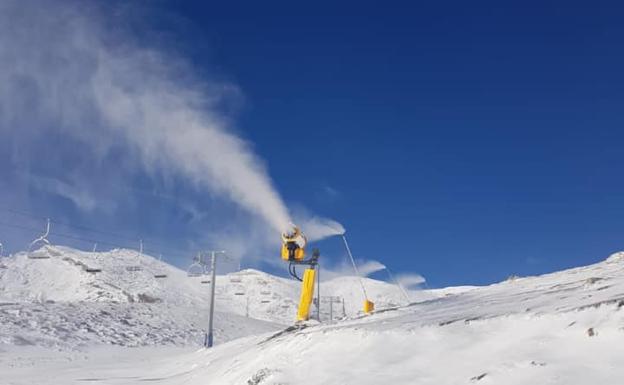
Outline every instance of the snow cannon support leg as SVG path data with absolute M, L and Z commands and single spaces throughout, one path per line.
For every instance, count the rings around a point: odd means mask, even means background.
M 374 311 L 374 304 L 373 302 L 366 299 L 364 302 L 364 304 L 363 309 L 364 313 L 369 314 Z
M 298 308 L 297 321 L 305 321 L 309 319 L 310 308 L 312 301 L 314 293 L 315 277 L 316 273 L 315 269 L 311 268 L 305 270 L 302 282 L 302 288 L 299 306 Z

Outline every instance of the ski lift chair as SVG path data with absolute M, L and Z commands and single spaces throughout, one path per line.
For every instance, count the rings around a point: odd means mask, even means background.
M 51 244 L 47 238 L 49 234 L 50 230 L 50 219 L 47 219 L 46 228 L 45 232 L 41 236 L 37 238 L 29 244 L 28 251 L 28 258 L 33 259 L 49 259 L 50 257 L 48 253 L 33 253 L 33 251 L 37 245 L 43 245 L 48 246 Z
M 167 274 L 163 271 L 165 270 L 162 270 L 154 274 L 154 278 L 158 279 L 162 279 L 167 278 Z M 162 263 L 162 255 L 160 255 L 159 258 L 159 262 Z
M 267 299 L 264 299 L 259 302 L 263 303 L 270 303 L 271 301 Z
M 190 277 L 200 277 L 205 274 L 205 268 L 199 262 L 195 262 L 191 264 L 187 270 L 187 276 Z
M 136 255 L 136 260 L 137 264 L 135 265 L 130 265 L 126 267 L 126 271 L 133 272 L 142 271 L 143 269 L 140 265 L 140 259 L 143 254 L 143 241 L 139 239 L 140 246 L 139 251 Z

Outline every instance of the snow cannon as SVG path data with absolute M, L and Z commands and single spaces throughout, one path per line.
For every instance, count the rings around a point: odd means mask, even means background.
M 297 321 L 302 322 L 307 321 L 310 317 L 310 309 L 313 302 L 315 287 L 319 285 L 318 277 L 319 279 L 318 271 L 319 267 L 318 260 L 320 256 L 318 249 L 315 249 L 309 259 L 305 259 L 305 247 L 307 243 L 307 239 L 299 227 L 293 225 L 290 231 L 282 234 L 282 239 L 281 258 L 285 261 L 289 262 L 289 272 L 291 276 L 302 283 L 300 298 L 297 314 Z M 297 267 L 302 265 L 306 267 L 301 278 L 297 273 Z
M 374 303 L 371 301 L 367 299 L 365 299 L 364 303 L 363 310 L 365 314 L 369 314 L 373 312 L 374 310 Z
M 282 233 L 282 241 L 281 256 L 284 261 L 298 261 L 296 262 L 303 261 L 305 255 L 305 247 L 307 243 L 307 240 L 305 236 L 302 232 L 299 227 L 293 225 L 292 229 L 286 233 Z

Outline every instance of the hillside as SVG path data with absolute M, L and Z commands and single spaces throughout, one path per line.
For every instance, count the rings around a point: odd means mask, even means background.
M 19 253 L 3 260 L 3 266 L 0 270 L 0 321 L 4 327 L 0 332 L 0 343 L 71 348 L 101 343 L 125 346 L 157 345 L 198 346 L 203 340 L 203 334 L 207 324 L 209 301 L 209 276 L 188 277 L 187 272 L 132 250 L 114 250 L 106 252 L 86 252 L 60 246 L 46 246 L 31 254 Z M 278 277 L 256 270 L 249 269 L 217 277 L 215 332 L 218 343 L 247 335 L 275 330 L 293 322 L 299 295 L 299 283 L 292 279 Z M 356 315 L 361 305 L 361 292 L 355 277 L 341 277 L 322 283 L 323 294 L 344 297 L 344 313 L 342 303 L 336 303 L 332 316 L 336 318 Z M 366 279 L 366 284 L 381 308 L 406 303 L 397 287 L 384 282 Z M 329 320 L 329 304 L 322 302 L 321 319 Z M 415 297 L 430 298 L 426 293 L 412 292 Z
M 14 384 L 31 383 L 68 384 L 87 380 L 104 384 L 131 384 L 144 381 L 153 381 L 163 384 L 316 384 L 323 383 L 366 384 L 526 384 L 530 383 L 572 385 L 592 383 L 617 385 L 624 381 L 624 314 L 621 309 L 624 304 L 624 253 L 619 253 L 600 263 L 535 277 L 519 278 L 405 306 L 381 310 L 370 316 L 357 316 L 343 321 L 318 325 L 311 323 L 306 327 L 285 332 L 269 332 L 231 341 L 208 350 L 188 351 L 139 350 L 137 354 L 115 349 L 115 356 L 125 357 L 122 362 L 110 357 L 110 351 L 92 350 L 86 357 L 67 354 L 50 356 L 29 348 L 11 349 L 0 355 L 8 364 L 3 366 L 4 373 Z M 28 371 L 30 366 L 39 367 L 38 373 L 54 373 L 54 379 Z M 19 362 L 9 357 L 19 352 Z

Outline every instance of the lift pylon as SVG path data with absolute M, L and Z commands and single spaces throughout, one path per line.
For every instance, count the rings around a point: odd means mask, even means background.
M 49 217 L 46 222 L 46 228 L 43 234 L 30 243 L 28 247 L 28 258 L 35 259 L 50 259 L 49 255 L 46 253 L 33 253 L 36 245 L 42 244 L 49 247 L 50 243 L 47 238 L 50 232 L 50 224 L 51 222 Z

